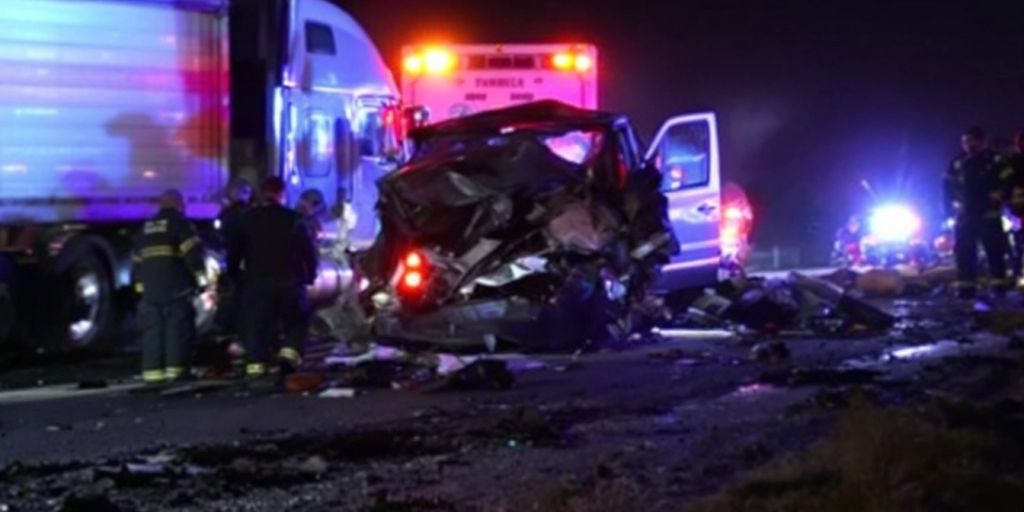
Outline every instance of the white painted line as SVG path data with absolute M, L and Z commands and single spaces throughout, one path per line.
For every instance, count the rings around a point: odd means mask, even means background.
M 38 387 L 0 392 L 0 404 L 12 404 L 91 396 L 111 394 L 142 388 L 144 383 L 114 384 L 105 388 L 91 389 L 78 389 L 77 384 L 70 384 Z

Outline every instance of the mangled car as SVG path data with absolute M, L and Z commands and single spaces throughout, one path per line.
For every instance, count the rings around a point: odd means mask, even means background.
M 378 181 L 380 229 L 374 244 L 360 257 L 360 270 L 365 279 L 361 300 L 372 319 L 374 335 L 381 340 L 420 342 L 455 350 L 511 346 L 527 350 L 573 350 L 624 337 L 634 328 L 632 322 L 654 284 L 664 281 L 661 270 L 681 254 L 679 241 L 669 216 L 671 197 L 663 193 L 665 180 L 656 165 L 639 157 L 637 142 L 626 116 L 583 110 L 553 101 L 542 101 L 456 119 L 416 129 L 409 134 L 416 151 L 404 167 Z

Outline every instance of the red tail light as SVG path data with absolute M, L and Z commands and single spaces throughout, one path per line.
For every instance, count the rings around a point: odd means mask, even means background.
M 749 213 L 740 205 L 732 204 L 725 207 L 721 225 L 720 239 L 722 251 L 724 255 L 734 257 L 738 256 L 744 242 L 749 235 L 750 226 L 749 221 Z
M 421 273 L 417 271 L 408 271 L 404 274 L 402 282 L 405 288 L 410 289 L 417 289 L 422 285 L 423 281 L 423 277 Z
M 406 268 L 413 269 L 418 269 L 422 267 L 423 260 L 421 255 L 417 252 L 410 252 L 405 257 L 404 261 Z
M 425 258 L 418 251 L 410 251 L 402 258 L 400 267 L 399 284 L 400 291 L 408 295 L 421 293 L 426 281 L 427 266 Z

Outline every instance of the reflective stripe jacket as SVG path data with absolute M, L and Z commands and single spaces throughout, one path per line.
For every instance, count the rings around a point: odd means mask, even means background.
M 1007 158 L 993 151 L 987 150 L 974 155 L 962 154 L 952 161 L 944 177 L 944 189 L 945 201 L 949 214 L 973 219 L 982 218 L 1000 218 L 1004 201 L 1009 196 L 1013 171 Z
M 197 287 L 196 275 L 204 273 L 204 260 L 202 244 L 192 223 L 181 213 L 172 209 L 161 209 L 155 217 L 146 222 L 135 238 L 132 254 L 132 279 L 136 286 L 141 285 L 144 300 L 162 302 L 186 296 L 195 291 Z

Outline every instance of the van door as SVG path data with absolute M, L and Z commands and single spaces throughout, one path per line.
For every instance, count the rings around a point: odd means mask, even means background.
M 699 113 L 674 117 L 665 122 L 655 137 L 646 155 L 646 161 L 655 165 L 662 173 L 662 192 L 667 196 L 669 217 L 681 250 L 662 269 L 662 275 L 655 288 L 662 291 L 670 291 L 688 287 L 712 285 L 717 282 L 721 258 L 719 225 L 721 216 L 720 169 L 716 117 L 714 113 Z

